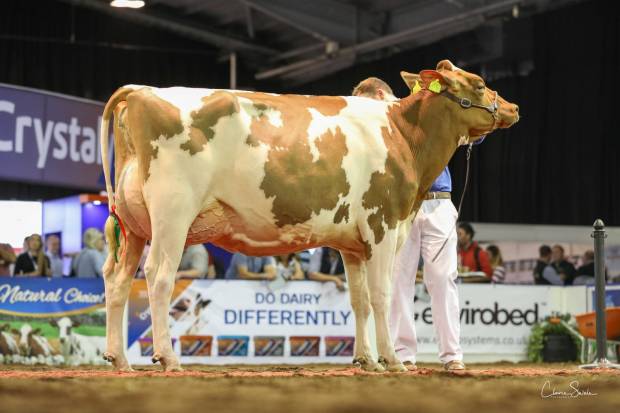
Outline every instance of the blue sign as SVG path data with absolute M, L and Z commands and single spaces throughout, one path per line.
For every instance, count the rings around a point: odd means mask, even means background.
M 98 102 L 32 89 L 0 84 L 0 171 L 0 179 L 44 183 L 88 189 L 98 190 L 103 188 L 99 130 L 104 105 Z
M 0 277 L 0 314 L 31 317 L 58 317 L 91 311 L 105 305 L 105 298 L 104 283 L 102 279 L 49 278 Z

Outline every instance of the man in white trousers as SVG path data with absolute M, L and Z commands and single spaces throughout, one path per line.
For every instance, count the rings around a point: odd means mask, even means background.
M 424 282 L 431 298 L 432 317 L 439 349 L 439 359 L 447 371 L 465 370 L 462 351 L 459 341 L 460 331 L 458 291 L 455 282 L 457 275 L 457 236 L 455 227 L 457 212 L 451 200 L 451 178 L 447 166 L 434 183 L 422 204 L 413 222 L 410 233 L 395 260 L 390 321 L 390 332 L 395 345 L 396 352 L 401 361 L 411 370 L 416 368 L 417 339 L 415 330 L 414 311 L 415 281 L 420 255 L 424 263 Z M 355 87 L 352 95 L 368 97 L 379 100 L 395 100 L 392 90 L 385 82 L 376 78 L 368 78 Z M 444 248 L 439 252 L 446 239 Z

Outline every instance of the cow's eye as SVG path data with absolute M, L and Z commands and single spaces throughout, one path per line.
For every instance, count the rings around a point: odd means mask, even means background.
M 486 88 L 484 84 L 481 84 L 477 86 L 477 91 L 479 92 L 483 92 Z

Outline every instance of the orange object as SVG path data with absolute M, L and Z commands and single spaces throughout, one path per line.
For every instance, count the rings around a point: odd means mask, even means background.
M 579 333 L 585 337 L 591 339 L 596 339 L 596 313 L 594 312 L 578 315 L 576 317 Z M 616 339 L 620 338 L 620 307 L 606 308 L 606 325 L 607 339 Z

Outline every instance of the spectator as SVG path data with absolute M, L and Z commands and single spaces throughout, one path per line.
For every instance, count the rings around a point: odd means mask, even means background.
M 595 274 L 594 269 L 594 251 L 588 250 L 584 252 L 582 259 L 582 265 L 577 269 L 576 276 L 583 276 L 594 277 Z
M 230 265 L 226 273 L 226 279 L 264 280 L 273 280 L 276 275 L 276 263 L 274 257 L 252 257 L 239 253 L 235 253 L 232 258 Z
M 323 247 L 315 250 L 315 251 L 311 258 L 308 276 L 308 279 L 321 282 L 334 282 L 339 291 L 345 291 L 345 275 L 344 264 L 338 251 L 328 247 Z
M 185 278 L 195 278 L 193 279 L 208 278 L 210 279 L 215 278 L 215 269 L 213 265 L 209 265 L 209 255 L 204 245 L 200 244 L 185 247 L 179 266 L 178 271 L 176 275 L 176 279 Z
M 491 282 L 493 283 L 505 283 L 506 270 L 504 266 L 503 258 L 500 249 L 495 245 L 489 245 L 486 249 L 489 255 L 490 264 L 493 270 Z
M 557 244 L 552 247 L 552 253 L 551 257 L 552 265 L 563 281 L 565 285 L 572 285 L 573 281 L 576 276 L 576 270 L 573 264 L 567 261 L 564 254 L 564 249 L 561 245 Z
M 46 245 L 47 249 L 46 254 L 50 262 L 51 271 L 52 277 L 63 277 L 63 259 L 60 253 L 60 238 L 56 235 L 51 235 L 46 238 Z
M 477 272 L 481 271 L 485 274 L 489 281 L 491 281 L 493 271 L 489 262 L 489 257 L 486 251 L 479 247 L 478 243 L 474 240 L 475 232 L 470 223 L 463 222 L 458 225 L 457 233 L 458 241 L 458 251 L 462 269 L 465 272 L 473 271 Z
M 277 274 L 286 280 L 303 280 L 305 277 L 300 263 L 298 259 L 297 254 L 293 253 L 282 255 L 276 257 L 277 265 Z
M 10 276 L 10 266 L 16 262 L 16 256 L 10 244 L 6 244 L 0 243 L 0 276 Z
M 547 245 L 543 245 L 539 247 L 539 257 L 537 261 L 536 265 L 533 271 L 533 276 L 535 284 L 539 284 L 546 285 L 551 284 L 550 281 L 544 278 L 543 273 L 545 269 L 551 262 L 551 248 Z
M 586 250 L 582 257 L 582 264 L 576 271 L 576 276 L 573 282 L 573 285 L 591 285 L 595 283 L 594 253 L 594 251 L 590 250 Z M 605 279 L 608 281 L 609 275 L 605 267 Z
M 310 266 L 310 262 L 312 254 L 309 250 L 305 250 L 296 254 L 296 257 L 301 266 L 301 268 L 304 274 L 307 274 L 309 270 Z
M 80 278 L 96 278 L 102 276 L 102 268 L 106 258 L 104 250 L 105 245 L 103 239 L 103 234 L 95 228 L 89 228 L 84 232 L 83 239 L 84 249 L 76 256 L 74 258 L 72 262 L 72 274 Z
M 51 276 L 50 262 L 48 257 L 44 254 L 42 240 L 40 234 L 33 234 L 27 238 L 27 242 L 28 246 L 27 250 L 18 256 L 15 264 L 14 275 L 33 276 L 47 276 L 47 277 Z

